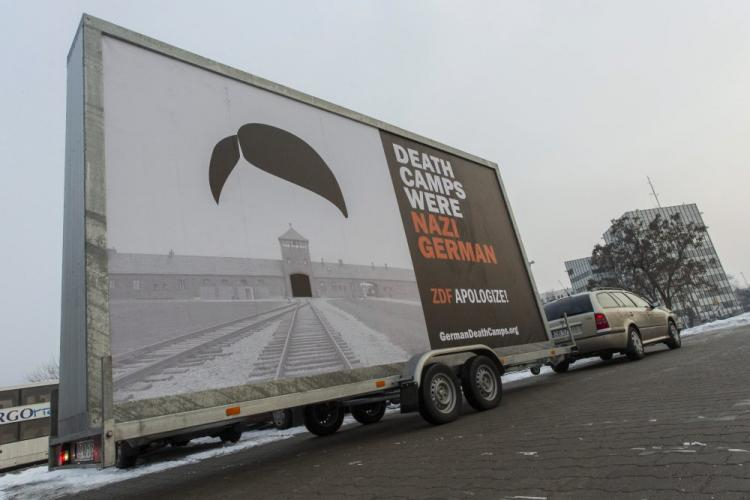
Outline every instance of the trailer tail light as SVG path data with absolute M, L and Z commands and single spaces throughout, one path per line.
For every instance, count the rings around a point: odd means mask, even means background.
M 70 455 L 69 450 L 61 447 L 58 456 L 58 465 L 61 466 L 70 463 Z
M 384 380 L 377 380 L 375 384 L 377 388 L 381 388 L 385 387 L 386 384 Z
M 234 407 L 230 407 L 226 408 L 225 412 L 226 416 L 230 416 L 239 415 L 240 413 L 240 407 L 238 406 L 232 406 Z
M 607 329 L 610 327 L 607 319 L 605 315 L 601 313 L 595 313 L 595 320 L 596 328 L 598 331 Z

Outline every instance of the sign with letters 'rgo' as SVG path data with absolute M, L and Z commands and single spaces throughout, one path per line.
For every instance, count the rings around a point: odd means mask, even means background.
M 9 424 L 43 418 L 52 416 L 51 415 L 50 402 L 41 403 L 0 409 L 0 425 Z

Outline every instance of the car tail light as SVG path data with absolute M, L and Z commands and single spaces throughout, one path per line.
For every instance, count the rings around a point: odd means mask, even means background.
M 605 315 L 601 313 L 595 313 L 595 319 L 596 329 L 599 330 L 609 329 L 609 324 L 607 319 Z

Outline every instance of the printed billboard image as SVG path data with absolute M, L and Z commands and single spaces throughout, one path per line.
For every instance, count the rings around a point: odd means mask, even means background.
M 401 362 L 429 349 L 478 343 L 497 348 L 547 340 L 547 335 L 525 259 L 495 170 L 324 110 L 105 36 L 102 41 L 110 335 L 116 403 L 309 376 Z
M 115 401 L 128 401 L 361 368 L 402 361 L 430 348 L 415 276 L 378 130 L 105 36 L 103 42 L 110 328 Z

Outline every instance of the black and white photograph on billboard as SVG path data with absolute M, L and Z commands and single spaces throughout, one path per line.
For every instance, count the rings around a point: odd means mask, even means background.
M 105 36 L 103 40 L 107 234 L 111 344 L 115 401 L 129 401 L 401 362 L 429 348 L 424 315 L 409 250 L 378 130 L 370 127 Z

